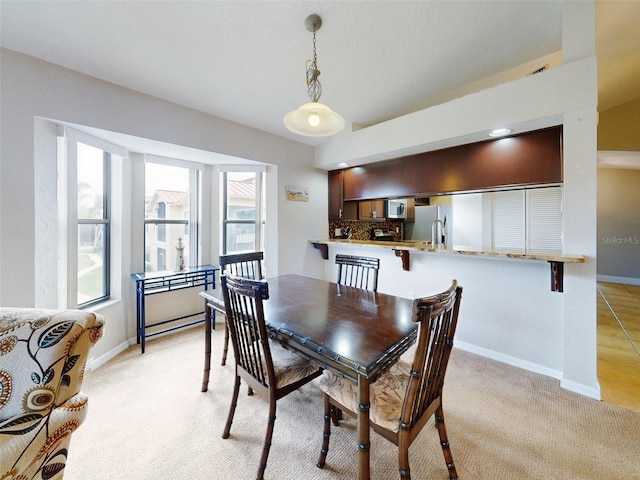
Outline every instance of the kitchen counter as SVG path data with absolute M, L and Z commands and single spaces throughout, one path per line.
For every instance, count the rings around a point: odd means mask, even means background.
M 456 246 L 449 247 L 445 246 L 434 246 L 427 242 L 411 240 L 398 242 L 394 241 L 353 240 L 347 239 L 325 239 L 323 240 L 309 240 L 311 244 L 320 251 L 323 258 L 328 260 L 328 244 L 344 246 L 352 245 L 359 247 L 389 249 L 394 251 L 396 256 L 402 259 L 403 270 L 409 270 L 409 263 L 410 253 L 448 255 L 462 255 L 540 261 L 548 261 L 551 265 L 551 290 L 562 292 L 563 263 L 585 263 L 584 256 L 568 254 L 561 252 L 531 253 L 516 250 L 468 249 Z
M 469 255 L 534 260 L 552 261 L 570 263 L 584 263 L 585 260 L 583 256 L 571 255 L 560 252 L 534 253 L 527 253 L 523 251 L 510 250 L 500 251 L 488 249 L 480 250 L 467 249 L 455 246 L 451 247 L 434 246 L 427 242 L 416 240 L 409 240 L 400 242 L 388 241 L 354 240 L 346 239 L 326 239 L 322 240 L 313 240 L 308 243 L 315 244 L 329 244 L 352 245 L 360 247 L 383 248 L 395 250 L 404 250 L 425 253 Z

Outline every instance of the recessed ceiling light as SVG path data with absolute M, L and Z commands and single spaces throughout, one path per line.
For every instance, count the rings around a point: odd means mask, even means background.
M 348 166 L 348 163 L 344 162 L 341 162 L 337 164 L 337 167 L 343 168 Z
M 498 137 L 506 135 L 512 132 L 512 130 L 507 128 L 497 128 L 499 129 L 495 129 L 488 134 L 491 137 Z

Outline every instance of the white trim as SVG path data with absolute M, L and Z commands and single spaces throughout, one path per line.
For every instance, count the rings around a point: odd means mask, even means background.
M 127 156 L 127 149 L 123 147 L 85 133 L 65 125 L 57 125 L 58 137 L 62 136 L 84 143 L 108 152 L 114 155 L 122 156 L 123 158 Z
M 597 274 L 597 281 L 615 283 L 631 285 L 636 285 L 640 286 L 640 278 L 626 277 L 603 275 Z
M 557 370 L 546 367 L 514 357 L 461 341 L 456 339 L 454 342 L 454 346 L 459 349 L 510 365 L 522 369 L 560 380 L 562 376 L 562 372 Z
M 602 400 L 601 395 L 599 382 L 596 382 L 596 386 L 594 387 L 572 381 L 571 380 L 561 379 L 560 386 L 564 389 L 597 400 Z
M 86 364 L 86 371 L 92 371 L 96 370 L 107 362 L 126 350 L 131 346 L 136 344 L 136 340 L 133 338 L 128 340 L 121 343 L 114 348 L 97 358 L 90 357 Z
M 97 358 L 90 357 L 87 361 L 86 366 L 86 371 L 94 371 L 128 349 L 134 346 L 139 349 L 140 347 L 137 343 L 136 339 L 132 337 L 113 348 Z M 219 326 L 224 325 L 224 315 L 216 315 L 216 320 L 215 324 Z M 166 331 L 153 336 L 154 338 L 158 338 L 176 333 L 172 331 Z M 184 331 L 195 328 L 202 328 L 200 323 L 184 327 Z
M 158 164 L 186 168 L 192 170 L 198 170 L 202 171 L 204 168 L 204 164 L 198 162 L 194 162 L 186 160 L 182 160 L 170 157 L 164 157 L 151 154 L 144 154 L 145 162 L 155 163 Z
M 267 168 L 267 164 L 252 165 L 248 164 L 244 165 L 224 164 L 218 164 L 217 167 L 219 172 L 249 172 L 266 173 Z
M 461 341 L 455 340 L 455 348 L 472 353 L 519 368 L 553 378 L 560 381 L 560 387 L 569 391 L 589 397 L 597 400 L 601 400 L 600 387 L 598 382 L 595 388 L 587 385 L 564 379 L 561 371 L 542 366 L 538 364 L 532 363 L 491 350 L 480 347 Z

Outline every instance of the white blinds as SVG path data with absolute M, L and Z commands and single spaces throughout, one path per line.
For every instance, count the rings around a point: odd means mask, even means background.
M 496 250 L 524 250 L 528 253 L 542 253 L 552 251 L 557 252 L 563 250 L 562 193 L 562 187 L 550 187 L 522 190 L 492 192 L 492 248 Z
M 563 250 L 562 187 L 551 187 L 546 188 L 527 190 L 527 251 L 531 253 Z
M 494 192 L 492 195 L 492 248 L 496 250 L 521 250 L 525 248 L 525 196 L 523 190 Z

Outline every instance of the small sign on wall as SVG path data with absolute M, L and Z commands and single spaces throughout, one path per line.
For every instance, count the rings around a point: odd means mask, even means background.
M 294 201 L 309 202 L 309 192 L 307 187 L 294 185 L 285 185 L 286 199 L 290 201 Z

